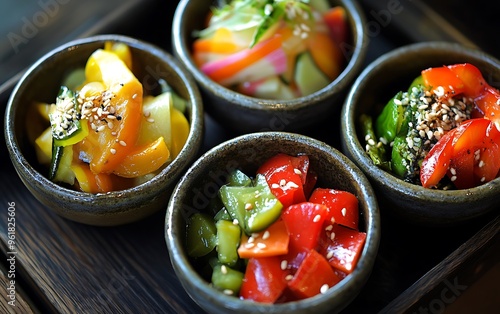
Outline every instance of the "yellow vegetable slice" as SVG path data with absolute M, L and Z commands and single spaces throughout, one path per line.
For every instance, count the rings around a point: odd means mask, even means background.
M 115 168 L 114 173 L 119 176 L 127 178 L 132 178 L 145 175 L 159 169 L 170 157 L 170 153 L 163 137 L 159 137 L 157 140 L 147 145 L 137 147 Z

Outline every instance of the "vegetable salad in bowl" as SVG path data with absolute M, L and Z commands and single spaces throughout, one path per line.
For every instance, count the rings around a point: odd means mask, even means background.
M 219 199 L 213 202 L 209 212 L 215 212 L 214 217 L 204 213 L 196 213 L 188 219 L 186 242 L 188 254 L 200 268 L 210 265 L 206 276 L 215 288 L 228 295 L 263 303 L 281 303 L 299 300 L 325 293 L 354 270 L 365 243 L 367 233 L 359 231 L 358 224 L 359 215 L 358 200 L 354 194 L 344 191 L 316 186 L 318 176 L 310 166 L 309 157 L 303 154 L 295 156 L 280 153 L 266 160 L 258 169 L 254 178 L 237 169 L 230 174 L 228 182 L 218 190 Z
M 390 100 L 379 115 L 374 118 L 366 114 L 360 116 L 365 138 L 366 150 L 375 164 L 409 182 L 421 185 L 426 188 L 457 189 L 471 188 L 493 180 L 500 175 L 500 92 L 486 82 L 480 70 L 470 62 L 424 69 L 407 90 L 399 92 Z
M 162 87 L 159 95 L 148 95 L 140 82 L 133 72 L 132 54 L 126 43 L 106 42 L 103 47 L 94 51 L 88 59 L 84 68 L 72 70 L 62 82 L 58 95 L 54 97 L 54 103 L 36 102 L 32 104 L 32 113 L 26 125 L 36 152 L 38 162 L 47 167 L 48 178 L 53 181 L 88 193 L 102 193 L 130 188 L 146 181 L 157 173 L 176 157 L 186 142 L 190 126 L 184 114 L 185 100 L 178 96 L 163 79 L 158 82 Z
M 327 0 L 232 0 L 219 7 L 214 8 L 207 18 L 206 28 L 193 32 L 196 39 L 192 45 L 192 54 L 194 61 L 201 71 L 217 83 L 249 96 L 270 99 L 291 99 L 311 94 L 325 87 L 337 77 L 345 67 L 346 59 L 342 46 L 346 44 L 350 35 L 345 9 L 339 5 L 331 6 Z

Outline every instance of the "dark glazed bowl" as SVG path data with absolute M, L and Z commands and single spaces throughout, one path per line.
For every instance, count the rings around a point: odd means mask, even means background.
M 172 28 L 172 41 L 173 53 L 187 68 L 193 75 L 199 86 L 207 112 L 217 121 L 224 126 L 241 133 L 270 130 L 275 131 L 294 131 L 306 128 L 330 117 L 332 113 L 338 113 L 349 87 L 361 70 L 368 46 L 365 25 L 365 18 L 361 8 L 356 2 L 344 0 L 330 0 L 331 5 L 340 5 L 345 7 L 351 35 L 350 42 L 345 44 L 342 48 L 344 55 L 348 60 L 344 69 L 338 77 L 324 88 L 312 94 L 291 100 L 273 100 L 250 97 L 236 92 L 220 85 L 201 72 L 194 62 L 191 55 L 191 47 L 194 39 L 192 35 L 194 30 L 201 30 L 206 17 L 215 1 L 205 0 L 181 0 L 175 12 Z
M 178 277 L 191 298 L 207 311 L 213 313 L 332 313 L 340 311 L 354 299 L 369 278 L 378 249 L 381 234 L 378 205 L 370 184 L 361 171 L 349 160 L 338 151 L 322 142 L 302 135 L 282 132 L 264 132 L 244 135 L 225 142 L 211 149 L 196 161 L 180 180 L 171 197 L 167 210 L 165 236 L 171 261 Z M 359 201 L 360 219 L 360 230 L 367 233 L 366 243 L 359 261 L 354 271 L 337 285 L 329 289 L 327 293 L 300 301 L 273 305 L 263 304 L 228 296 L 217 290 L 201 277 L 187 256 L 185 245 L 186 222 L 188 217 L 197 212 L 208 212 L 208 202 L 215 197 L 220 186 L 225 183 L 225 178 L 233 169 L 238 168 L 249 174 L 256 172 L 258 166 L 272 156 L 280 152 L 295 155 L 305 152 L 310 158 L 310 167 L 319 173 L 319 178 L 317 186 L 335 188 L 348 191 L 356 195 Z
M 30 67 L 14 89 L 7 105 L 5 119 L 5 139 L 12 162 L 21 180 L 31 193 L 43 204 L 65 218 L 86 224 L 107 226 L 127 223 L 141 219 L 157 211 L 165 208 L 172 190 L 178 179 L 197 155 L 203 139 L 203 108 L 200 94 L 195 82 L 183 67 L 170 55 L 153 45 L 134 39 L 118 35 L 101 35 L 70 42 L 51 51 Z M 144 91 L 152 91 L 159 86 L 158 79 L 163 78 L 182 97 L 188 100 L 187 117 L 190 124 L 189 136 L 183 149 L 173 161 L 157 175 L 147 182 L 133 188 L 101 194 L 94 194 L 79 192 L 62 187 L 49 180 L 36 161 L 34 150 L 28 142 L 25 125 L 28 108 L 33 101 L 43 101 L 52 102 L 59 89 L 63 77 L 67 70 L 80 66 L 84 66 L 89 56 L 98 48 L 102 48 L 105 41 L 124 42 L 131 48 L 134 67 L 134 73 L 143 84 Z
M 371 161 L 360 142 L 364 140 L 359 134 L 358 121 L 361 114 L 365 113 L 373 115 L 379 113 L 382 106 L 388 102 L 399 90 L 405 90 L 419 74 L 421 70 L 431 67 L 468 62 L 478 67 L 487 81 L 493 86 L 497 88 L 500 81 L 500 62 L 494 58 L 480 51 L 456 44 L 437 42 L 429 42 L 409 45 L 397 49 L 380 57 L 369 65 L 360 75 L 353 85 L 342 110 L 341 123 L 342 135 L 341 133 L 342 151 L 368 176 L 381 202 L 387 202 L 387 209 L 392 209 L 393 213 L 400 217 L 419 224 L 439 225 L 460 223 L 481 216 L 498 207 L 497 200 L 500 193 L 500 178 L 474 188 L 461 190 L 450 190 L 446 191 L 424 188 L 418 185 L 410 184 L 375 166 Z

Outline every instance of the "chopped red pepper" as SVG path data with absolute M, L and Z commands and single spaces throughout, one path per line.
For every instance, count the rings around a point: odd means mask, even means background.
M 288 282 L 288 286 L 298 299 L 302 299 L 314 296 L 321 293 L 325 293 L 331 287 L 338 283 L 342 279 L 332 268 L 324 256 L 320 254 L 314 249 L 309 251 L 298 270 L 290 281 Z
M 366 233 L 351 229 L 337 224 L 333 224 L 331 229 L 321 233 L 319 252 L 329 261 L 330 265 L 344 273 L 349 274 L 353 271 L 359 259 L 366 240 Z
M 326 205 L 328 209 L 329 215 L 326 219 L 327 224 L 331 221 L 354 229 L 358 229 L 358 221 L 359 217 L 358 206 L 358 200 L 355 195 L 346 191 L 342 191 L 333 189 L 320 188 L 316 188 L 309 199 L 310 202 L 320 204 Z

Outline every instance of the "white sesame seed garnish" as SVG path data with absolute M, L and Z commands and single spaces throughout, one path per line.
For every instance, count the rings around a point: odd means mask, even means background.
M 325 231 L 331 231 L 333 229 L 333 225 L 329 225 L 325 227 Z
M 262 243 L 261 244 L 260 242 L 256 244 L 259 249 L 264 249 L 268 246 L 266 244 Z
M 483 176 L 480 180 L 480 182 L 484 182 L 486 178 Z
M 254 247 L 255 245 L 255 243 L 251 242 L 249 242 L 245 244 L 245 248 L 249 249 Z
M 334 255 L 334 251 L 329 251 L 326 256 L 327 259 L 331 259 L 333 256 Z
M 271 188 L 275 189 L 280 187 L 279 184 L 275 183 L 274 182 L 271 186 Z
M 296 168 L 294 168 L 294 173 L 298 175 L 301 175 L 302 173 L 302 171 Z
M 267 229 L 263 234 L 262 237 L 263 240 L 265 240 L 269 238 L 270 237 L 270 233 Z
M 245 209 L 248 210 L 252 209 L 253 207 L 254 206 L 250 203 L 246 203 L 245 205 Z
M 331 240 L 333 241 L 335 238 L 335 233 L 333 232 L 331 232 L 330 237 Z
M 233 295 L 234 292 L 233 291 L 229 289 L 225 289 L 224 291 L 223 289 L 223 293 L 227 295 Z
M 368 141 L 368 143 L 370 146 L 374 146 L 376 144 L 374 140 L 370 138 Z
M 222 264 L 221 269 L 222 274 L 227 274 L 228 272 L 227 268 L 224 264 L 223 266 Z
M 283 187 L 286 185 L 286 181 L 287 180 L 284 179 L 280 180 L 279 184 L 282 188 Z
M 112 148 L 110 150 L 111 154 L 114 154 L 112 155 L 116 154 L 116 149 Z
M 452 175 L 456 175 L 456 169 L 454 168 L 450 168 L 450 172 Z
M 453 182 L 456 181 L 457 177 L 455 176 L 453 176 L 449 179 Z
M 293 275 L 290 274 L 286 276 L 285 279 L 287 281 L 289 281 L 293 279 Z
M 320 293 L 323 294 L 327 292 L 329 288 L 328 284 L 323 284 L 325 285 L 322 285 L 320 289 Z
M 485 164 L 483 160 L 480 160 L 479 164 L 478 165 L 479 168 L 482 168 Z
M 233 219 L 232 223 L 234 224 L 232 225 L 239 225 L 239 223 L 238 219 Z
M 347 209 L 345 207 L 341 209 L 342 216 L 344 216 L 345 217 Z
M 154 123 L 155 120 L 152 118 L 147 118 L 146 121 L 152 123 Z
M 287 260 L 282 260 L 280 266 L 282 270 L 286 270 L 288 266 L 288 264 Z
M 120 140 L 119 143 L 120 145 L 125 147 L 126 146 L 127 146 L 126 142 L 122 140 Z
M 321 215 L 317 214 L 313 219 L 313 222 L 319 222 L 321 218 Z
M 97 127 L 96 131 L 99 132 L 103 131 L 106 127 L 105 125 L 101 125 Z

